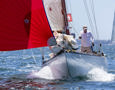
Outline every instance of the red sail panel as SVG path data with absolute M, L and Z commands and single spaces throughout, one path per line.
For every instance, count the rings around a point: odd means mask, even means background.
M 47 42 L 50 37 L 53 37 L 53 35 L 50 29 L 49 23 L 48 23 L 44 8 L 42 0 L 32 0 L 32 3 L 31 12 L 32 10 L 31 15 L 31 25 L 30 32 L 29 47 L 28 48 L 40 47 L 47 46 Z
M 47 46 L 47 40 L 51 37 L 53 36 L 48 23 L 47 18 L 45 14 L 44 8 L 43 5 L 42 0 L 0 0 L 0 51 L 4 51 L 17 50 L 31 48 L 46 46 Z

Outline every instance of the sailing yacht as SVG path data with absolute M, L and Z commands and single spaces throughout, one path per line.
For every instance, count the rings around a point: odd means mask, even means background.
M 78 51 L 72 52 L 67 52 L 65 51 L 51 59 L 43 65 L 43 66 L 41 70 L 37 72 L 30 76 L 46 79 L 49 79 L 53 80 L 58 79 L 64 79 L 69 77 L 74 78 L 78 76 L 85 76 L 89 73 L 88 72 L 95 68 L 101 68 L 99 69 L 107 70 L 107 66 L 106 57 L 104 56 L 99 56 L 92 54 L 82 53 Z M 52 30 L 55 31 L 61 30 L 61 31 L 66 33 L 66 31 L 68 26 L 67 13 L 66 8 L 66 4 L 65 0 L 43 0 L 44 5 L 47 17 L 50 24 Z
M 114 16 L 113 23 L 113 27 L 112 31 L 111 42 L 113 44 L 115 44 L 115 13 L 114 11 Z
M 9 0 L 3 0 L 1 1 L 0 2 L 0 32 L 1 30 L 0 37 L 0 51 L 8 51 L 26 49 L 36 48 L 41 47 L 45 47 L 51 45 L 56 45 L 56 41 L 52 32 L 53 31 L 57 31 L 59 30 L 66 34 L 69 34 L 68 22 L 67 17 L 66 5 L 65 0 Z M 89 71 L 95 68 L 100 68 L 106 70 L 106 57 L 101 55 L 99 56 L 92 54 L 83 53 L 76 51 L 72 51 L 68 52 L 64 50 L 63 52 L 58 55 L 57 55 L 46 62 L 45 62 L 40 70 L 32 75 L 31 76 L 39 78 L 47 79 L 51 80 L 60 79 L 64 79 L 69 77 L 74 78 L 78 76 L 82 76 L 87 75 Z

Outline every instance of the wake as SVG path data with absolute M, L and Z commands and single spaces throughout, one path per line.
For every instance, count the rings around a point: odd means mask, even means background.
M 115 75 L 107 72 L 107 71 L 104 70 L 99 68 L 95 68 L 91 70 L 87 73 L 89 74 L 86 76 L 92 81 L 101 81 L 105 82 L 114 81 L 115 79 Z

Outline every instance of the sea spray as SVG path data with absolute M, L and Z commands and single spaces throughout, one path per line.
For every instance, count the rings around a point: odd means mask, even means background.
M 113 81 L 115 79 L 115 75 L 113 74 L 111 74 L 100 68 L 94 68 L 88 72 L 88 75 L 87 75 L 90 80 L 97 81 L 104 81 L 102 82 L 109 81 Z

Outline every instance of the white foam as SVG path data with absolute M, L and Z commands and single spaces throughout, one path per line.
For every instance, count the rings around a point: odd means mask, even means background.
M 87 75 L 90 80 L 97 81 L 102 81 L 104 82 L 107 81 L 105 82 L 109 81 L 113 81 L 115 79 L 115 75 L 113 74 L 111 74 L 107 72 L 102 69 L 98 68 L 95 68 L 91 70 L 87 73 L 89 74 Z
M 30 78 L 40 78 L 49 79 L 53 79 L 53 77 L 51 69 L 47 66 L 41 70 L 36 72 L 32 72 L 31 75 L 27 76 Z

